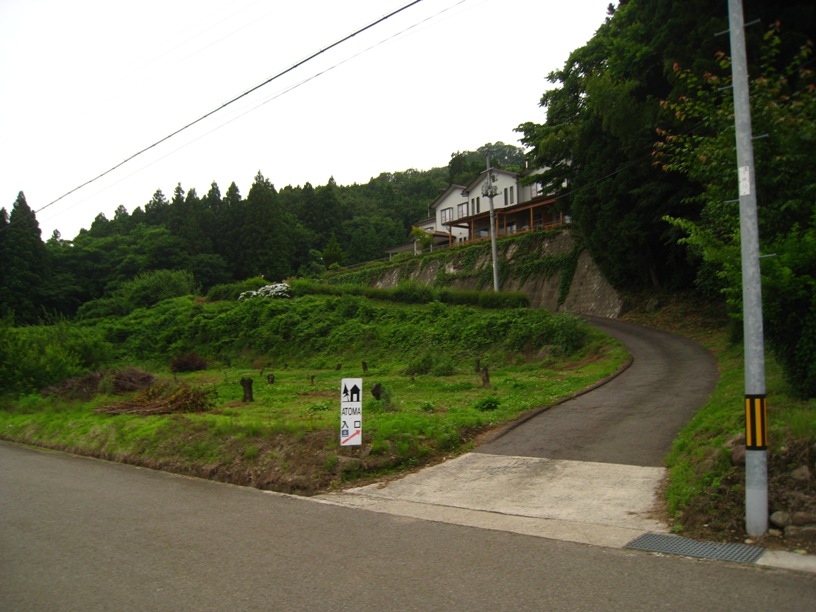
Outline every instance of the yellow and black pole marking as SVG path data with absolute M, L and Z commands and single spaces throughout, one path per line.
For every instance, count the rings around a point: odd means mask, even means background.
M 745 400 L 746 422 L 746 450 L 766 450 L 768 445 L 767 422 L 767 403 L 765 395 L 746 395 Z

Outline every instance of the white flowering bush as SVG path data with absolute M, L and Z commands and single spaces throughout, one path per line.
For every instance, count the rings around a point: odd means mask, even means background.
M 285 298 L 292 298 L 292 291 L 290 286 L 286 283 L 276 283 L 272 284 L 266 285 L 254 291 L 248 291 L 242 292 L 239 296 L 239 301 L 256 297 L 284 299 Z

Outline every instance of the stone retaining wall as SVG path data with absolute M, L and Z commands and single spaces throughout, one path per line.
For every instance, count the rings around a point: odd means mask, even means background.
M 623 299 L 605 279 L 586 250 L 580 253 L 568 294 L 562 305 L 558 303 L 561 290 L 561 271 L 548 276 L 541 274 L 532 274 L 521 283 L 511 275 L 501 286 L 501 290 L 521 292 L 528 296 L 533 307 L 545 308 L 554 312 L 566 312 L 612 318 L 619 316 L 623 309 Z M 404 268 L 397 266 L 387 268 L 372 284 L 377 287 L 391 287 L 406 279 L 427 284 L 435 284 L 440 274 L 449 279 L 444 285 L 452 288 L 467 290 L 490 290 L 492 282 L 485 286 L 480 279 L 488 269 L 492 269 L 489 254 L 481 256 L 474 267 L 480 274 L 466 272 L 457 268 L 454 257 L 437 259 L 419 267 L 407 263 Z M 562 256 L 573 252 L 574 242 L 569 231 L 541 240 L 538 247 L 541 257 Z M 503 257 L 503 264 L 512 271 L 518 260 L 517 246 L 513 244 L 508 247 Z M 409 274 L 406 268 L 415 268 Z

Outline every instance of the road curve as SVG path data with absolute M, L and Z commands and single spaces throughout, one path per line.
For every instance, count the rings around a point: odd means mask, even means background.
M 716 362 L 706 350 L 694 341 L 672 334 L 616 320 L 586 317 L 588 323 L 619 340 L 634 357 L 629 368 L 610 382 L 592 391 L 546 411 L 494 441 L 478 448 L 475 452 L 491 454 L 657 467 L 663 465 L 663 460 L 679 430 L 706 401 L 713 391 L 718 378 Z

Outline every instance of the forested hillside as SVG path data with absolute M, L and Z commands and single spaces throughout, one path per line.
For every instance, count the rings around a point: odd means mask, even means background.
M 448 167 L 381 174 L 364 185 L 339 186 L 331 178 L 326 185 L 276 188 L 271 179 L 258 172 L 248 193 L 244 197 L 233 182 L 224 194 L 215 182 L 204 195 L 179 184 L 169 197 L 158 189 L 144 206 L 129 212 L 121 205 L 110 220 L 100 213 L 90 227 L 69 241 L 56 234 L 44 242 L 34 213 L 21 191 L 9 214 L 0 208 L 0 312 L 12 313 L 18 323 L 34 323 L 55 313 L 72 317 L 82 304 L 112 292 L 142 273 L 157 270 L 184 270 L 190 272 L 202 292 L 215 285 L 260 276 L 271 281 L 320 273 L 335 264 L 346 265 L 383 258 L 385 249 L 408 240 L 412 224 L 429 215 L 429 206 L 452 182 L 469 183 L 485 168 L 485 150 L 489 147 L 496 166 L 517 171 L 523 162 L 522 149 L 496 142 L 474 151 L 453 153 Z
M 551 85 L 541 96 L 546 121 L 518 126 L 526 152 L 501 143 L 490 145 L 496 166 L 546 168 L 536 179 L 573 221 L 573 233 L 617 289 L 657 291 L 695 288 L 712 300 L 727 301 L 735 317 L 741 310 L 737 180 L 730 81 L 727 3 L 704 0 L 627 0 L 610 7 L 610 16 L 586 45 L 573 51 L 563 67 L 548 74 Z M 12 313 L 18 323 L 35 322 L 52 313 L 73 316 L 82 304 L 112 293 L 141 273 L 161 269 L 186 271 L 201 288 L 261 275 L 270 280 L 317 274 L 336 264 L 352 264 L 382 257 L 384 250 L 407 239 L 412 224 L 429 214 L 429 205 L 452 183 L 468 184 L 482 170 L 483 150 L 453 154 L 448 167 L 381 174 L 364 185 L 274 186 L 274 179 L 259 173 L 247 195 L 231 184 L 224 194 L 215 183 L 201 196 L 193 186 L 177 186 L 172 195 L 159 192 L 132 212 L 120 207 L 111 220 L 101 215 L 70 242 L 56 235 L 43 242 L 34 214 L 21 193 L 8 214 L 0 209 L 0 312 Z M 809 0 L 744 0 L 751 82 L 761 246 L 763 258 L 767 338 L 783 360 L 790 379 L 804 395 L 816 396 L 816 291 L 816 171 L 816 84 L 812 51 L 816 30 L 816 4 Z M 549 70 L 535 58 L 525 58 L 535 79 Z
M 726 1 L 629 0 L 610 10 L 610 17 L 585 46 L 573 51 L 563 68 L 548 75 L 553 87 L 540 99 L 548 114 L 545 123 L 519 126 L 533 166 L 549 168 L 541 177 L 546 192 L 558 194 L 573 220 L 575 230 L 609 281 L 619 289 L 652 291 L 694 286 L 711 300 L 727 300 L 734 317 L 741 315 L 738 190 Z M 761 244 L 766 326 L 766 338 L 783 361 L 790 381 L 803 395 L 816 396 L 816 325 L 816 175 L 812 163 L 816 138 L 816 85 L 812 44 L 816 36 L 816 3 L 798 0 L 743 0 L 749 67 Z

